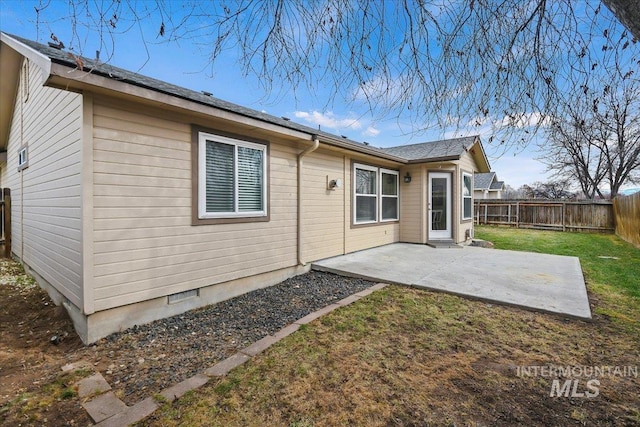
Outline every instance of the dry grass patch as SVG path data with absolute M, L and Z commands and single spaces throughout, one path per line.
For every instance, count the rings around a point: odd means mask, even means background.
M 302 329 L 228 376 L 163 408 L 143 425 L 298 426 L 365 425 L 369 426 L 408 425 L 474 425 L 636 425 L 640 420 L 640 385 L 638 378 L 602 377 L 599 396 L 591 399 L 549 397 L 552 378 L 517 376 L 516 366 L 528 365 L 636 365 L 640 359 L 640 327 L 630 331 L 600 315 L 591 323 L 466 300 L 453 296 L 399 287 L 389 287 L 370 296 L 345 309 L 340 309 Z

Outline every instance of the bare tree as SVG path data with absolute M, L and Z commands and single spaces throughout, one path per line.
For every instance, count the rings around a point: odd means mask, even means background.
M 570 190 L 571 184 L 569 180 L 551 180 L 544 182 L 535 182 L 530 186 L 524 185 L 522 189 L 527 198 L 538 199 L 556 200 L 563 199 L 572 199 L 576 197 L 575 193 Z
M 544 145 L 545 154 L 542 160 L 546 162 L 556 177 L 577 181 L 586 197 L 593 198 L 597 195 L 604 199 L 605 185 L 609 187 L 610 197 L 615 197 L 624 183 L 636 183 L 640 181 L 640 81 L 632 78 L 633 70 L 618 68 L 609 81 L 593 88 L 583 85 L 580 89 L 564 107 L 564 114 L 552 118 L 548 131 L 549 144 Z
M 556 115 L 556 107 L 564 103 L 572 89 L 595 76 L 599 79 L 606 78 L 614 58 L 625 58 L 638 51 L 636 42 L 608 9 L 596 0 L 577 2 L 573 0 L 399 0 L 386 2 L 366 0 L 222 0 L 214 2 L 187 0 L 182 2 L 119 0 L 100 2 L 68 0 L 70 15 L 67 20 L 47 21 L 48 1 L 36 10 L 36 21 L 44 28 L 58 27 L 66 22 L 72 34 L 66 44 L 82 51 L 89 33 L 98 33 L 101 45 L 88 47 L 104 51 L 106 59 L 114 50 L 114 35 L 135 30 L 148 42 L 192 42 L 201 46 L 213 70 L 217 61 L 225 51 L 234 50 L 245 73 L 256 75 L 271 97 L 288 95 L 304 85 L 314 91 L 321 86 L 330 89 L 334 99 L 362 103 L 378 116 L 409 116 L 416 132 L 434 127 L 445 128 L 492 127 L 497 142 L 509 144 L 527 143 L 526 137 L 519 141 L 510 140 L 511 131 L 525 129 L 531 133 L 538 129 L 545 117 Z M 621 0 L 609 0 L 614 5 Z

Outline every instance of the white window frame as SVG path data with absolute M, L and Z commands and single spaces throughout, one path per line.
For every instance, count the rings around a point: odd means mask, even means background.
M 268 210 L 267 189 L 267 149 L 266 145 L 254 143 L 204 132 L 199 132 L 198 144 L 198 219 L 205 219 L 236 218 L 245 218 L 266 217 Z M 231 145 L 234 146 L 234 169 L 236 176 L 234 176 L 234 212 L 207 212 L 206 207 L 206 145 L 207 141 Z M 258 211 L 239 211 L 238 182 L 237 175 L 238 167 L 238 147 L 244 147 L 261 151 L 262 153 L 262 193 L 263 209 Z
M 18 152 L 18 171 L 21 171 L 27 168 L 29 163 L 28 152 L 28 147 L 26 146 L 22 146 Z
M 462 172 L 461 193 L 461 216 L 463 220 L 468 220 L 473 219 L 473 175 L 470 173 Z M 469 196 L 464 196 L 465 180 L 465 176 L 469 177 L 470 186 L 469 191 Z M 466 198 L 470 200 L 470 216 L 465 216 L 465 202 Z
M 378 173 L 379 168 L 368 165 L 355 163 L 353 169 L 353 192 L 354 196 L 353 198 L 354 202 L 353 213 L 353 223 L 358 225 L 365 224 L 373 224 L 377 223 L 380 215 L 379 188 L 380 185 L 379 172 Z M 357 204 L 358 196 L 372 197 L 376 198 L 376 216 L 375 220 L 357 221 Z M 370 171 L 376 173 L 376 194 L 369 194 L 357 193 L 357 169 Z
M 380 200 L 379 213 L 380 222 L 395 222 L 399 220 L 399 194 L 400 190 L 399 175 L 399 171 L 390 170 L 388 169 L 380 168 L 379 175 L 379 188 Z M 395 218 L 383 219 L 382 216 L 383 212 L 382 207 L 382 202 L 383 198 L 396 198 L 396 209 L 397 217 Z M 382 177 L 382 173 L 390 175 L 395 175 L 396 179 L 396 185 L 397 195 L 384 195 L 382 191 L 382 187 L 383 183 Z
M 353 207 L 352 220 L 354 225 L 362 225 L 395 222 L 399 221 L 400 195 L 399 171 L 382 168 L 358 163 L 353 163 Z M 358 196 L 376 197 L 376 216 L 375 220 L 357 221 L 357 204 Z M 370 171 L 376 173 L 376 194 L 365 194 L 357 193 L 357 169 Z M 395 198 L 397 205 L 397 218 L 389 219 L 382 219 L 382 202 L 383 198 Z M 382 195 L 382 175 L 383 173 L 396 176 L 396 181 L 397 195 Z

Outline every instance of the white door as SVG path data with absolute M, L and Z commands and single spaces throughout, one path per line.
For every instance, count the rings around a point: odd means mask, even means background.
M 451 220 L 452 216 L 451 207 L 451 174 L 438 172 L 429 174 L 429 179 L 428 190 L 429 194 L 428 201 L 428 232 L 429 230 L 428 240 L 449 240 L 452 238 L 451 227 Z

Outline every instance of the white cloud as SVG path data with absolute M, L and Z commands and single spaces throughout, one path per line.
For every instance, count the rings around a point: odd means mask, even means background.
M 546 126 L 549 122 L 549 118 L 545 116 L 539 112 L 534 112 L 532 113 L 525 113 L 517 114 L 512 117 L 506 116 L 502 118 L 501 126 L 511 126 L 519 128 L 541 126 Z
M 294 116 L 312 125 L 318 126 L 319 124 L 323 128 L 330 129 L 336 131 L 344 129 L 361 129 L 363 126 L 360 120 L 352 118 L 338 118 L 331 112 L 322 113 L 315 110 L 311 112 L 299 111 L 294 111 Z
M 379 135 L 380 134 L 380 130 L 377 129 L 372 126 L 368 126 L 364 132 L 361 135 L 374 137 Z

